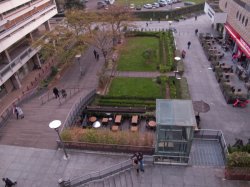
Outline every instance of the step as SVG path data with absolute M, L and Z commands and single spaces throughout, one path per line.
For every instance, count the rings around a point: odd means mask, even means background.
M 109 186 L 110 187 L 116 187 L 115 182 L 115 180 L 113 176 L 109 177 L 108 176 Z
M 104 181 L 104 187 L 110 187 L 109 179 L 107 178 L 105 178 Z
M 121 187 L 127 187 L 126 177 L 125 176 L 125 172 L 121 172 L 119 175 L 120 177 Z
M 130 172 L 130 170 L 128 170 L 124 172 L 126 183 L 127 186 L 133 187 L 133 183 L 132 178 Z M 133 169 L 133 168 L 132 167 L 132 169 Z
M 120 174 L 117 174 L 113 176 L 115 182 L 115 186 L 117 187 L 120 187 L 121 185 L 121 183 Z

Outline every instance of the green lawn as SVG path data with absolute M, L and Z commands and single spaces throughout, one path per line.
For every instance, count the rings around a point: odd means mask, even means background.
M 129 4 L 142 5 L 149 3 L 157 2 L 157 0 L 117 0 L 116 3 L 121 4 L 126 4 L 124 5 L 128 4 L 129 6 Z M 182 2 L 186 2 L 186 1 L 190 2 L 201 3 L 205 2 L 205 0 L 182 0 Z
M 131 37 L 127 39 L 127 43 L 121 51 L 121 55 L 119 60 L 117 70 L 120 71 L 156 71 L 157 64 L 159 63 L 159 39 L 155 37 Z M 143 54 L 147 49 L 151 49 L 155 51 L 156 56 L 152 58 L 149 63 L 143 56 Z
M 113 79 L 108 95 L 109 96 L 122 96 L 141 97 L 145 97 L 160 98 L 164 98 L 165 94 L 165 92 L 163 93 L 161 93 L 161 86 L 154 81 L 153 79 L 149 78 L 120 78 L 122 77 Z

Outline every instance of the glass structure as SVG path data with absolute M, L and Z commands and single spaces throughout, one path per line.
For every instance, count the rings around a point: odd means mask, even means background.
M 195 114 L 193 109 L 193 105 L 191 100 L 176 100 L 160 99 L 156 99 L 156 120 L 157 126 L 156 135 L 155 158 L 155 162 L 180 163 L 188 163 L 190 151 L 192 143 L 193 136 L 194 130 L 197 125 L 196 123 Z

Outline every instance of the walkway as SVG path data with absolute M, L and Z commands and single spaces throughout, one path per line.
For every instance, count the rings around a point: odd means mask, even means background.
M 96 73 L 101 69 L 104 62 L 102 57 L 98 62 L 94 60 L 93 50 L 91 47 L 86 53 L 86 55 L 81 58 L 81 63 L 82 69 L 86 69 L 86 74 L 82 76 L 80 74 L 79 67 L 79 63 L 73 63 L 71 66 L 64 74 L 57 84 L 56 87 L 60 89 L 65 88 L 71 88 L 78 87 L 82 90 L 70 99 L 60 105 L 59 101 L 55 99 L 51 100 L 43 105 L 41 105 L 41 101 L 39 99 L 39 95 L 30 99 L 29 101 L 23 104 L 22 108 L 25 115 L 25 119 L 16 120 L 14 115 L 0 131 L 0 144 L 13 145 L 17 145 L 21 146 L 30 147 L 52 149 L 56 149 L 56 142 L 57 136 L 55 132 L 48 127 L 49 122 L 56 119 L 60 120 L 64 122 L 67 116 L 73 105 L 77 102 L 79 98 L 88 94 L 92 90 L 96 88 L 98 83 L 98 78 Z

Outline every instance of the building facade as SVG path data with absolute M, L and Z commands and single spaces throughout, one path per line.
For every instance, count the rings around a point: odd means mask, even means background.
M 29 72 L 33 71 L 35 67 L 41 66 L 41 61 L 39 57 L 39 47 L 32 47 L 32 42 L 42 37 L 43 31 L 50 31 L 50 25 L 48 20 L 57 14 L 57 10 L 56 5 L 54 0 L 0 0 L 0 97 L 2 97 L 10 92 L 15 89 L 20 89 L 22 86 L 22 81 Z
M 223 36 L 225 43 L 233 53 L 233 57 L 244 70 L 244 72 L 247 76 L 249 80 L 250 76 L 250 0 L 207 0 L 205 4 L 204 12 L 211 18 L 212 22 L 215 26 L 215 29 L 219 31 Z M 220 15 L 225 14 L 222 16 Z

